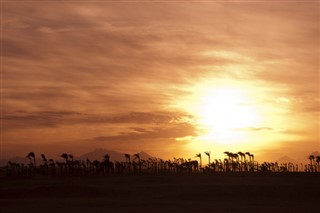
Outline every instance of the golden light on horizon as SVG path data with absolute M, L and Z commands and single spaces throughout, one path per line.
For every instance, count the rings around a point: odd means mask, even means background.
M 257 116 L 255 110 L 251 107 L 245 105 L 246 99 L 241 89 L 235 88 L 211 88 L 201 98 L 200 97 L 201 101 L 198 106 L 197 113 L 200 119 L 199 122 L 201 124 L 209 127 L 218 131 L 223 131 L 228 130 L 234 128 L 238 128 L 256 125 L 257 123 Z
M 196 115 L 199 117 L 198 124 L 201 128 L 205 129 L 206 133 L 204 136 L 219 143 L 224 144 L 230 144 L 235 143 L 240 140 L 246 140 L 245 136 L 236 129 L 244 128 L 257 125 L 258 121 L 258 116 L 254 108 L 246 105 L 247 98 L 243 92 L 240 88 L 225 87 L 215 88 L 214 87 L 206 90 L 204 94 L 200 99 L 200 102 L 196 108 Z
M 182 101 L 179 105 L 183 107 L 187 111 L 195 116 L 196 118 L 195 124 L 201 133 L 198 138 L 205 139 L 210 139 L 222 144 L 230 144 L 235 143 L 240 140 L 246 140 L 246 135 L 237 130 L 241 129 L 258 126 L 260 121 L 260 115 L 258 110 L 254 106 L 254 101 L 250 99 L 249 95 L 245 88 L 238 85 L 234 82 L 230 82 L 222 80 L 211 84 L 205 83 L 196 87 L 192 97 Z
M 195 118 L 192 124 L 197 127 L 198 135 L 194 137 L 176 138 L 182 140 L 189 141 L 188 150 L 215 150 L 218 154 L 228 150 L 232 151 L 249 150 L 258 150 L 262 148 L 269 148 L 277 146 L 276 141 L 285 137 L 286 127 L 288 119 L 285 115 L 288 111 L 288 100 L 283 97 L 277 98 L 261 82 L 257 85 L 253 84 L 248 84 L 244 81 L 238 81 L 233 79 L 221 78 L 208 79 L 186 89 L 190 94 L 177 101 L 176 106 L 195 116 Z M 279 104 L 279 100 L 287 100 L 283 103 Z M 272 88 L 275 90 L 281 90 L 284 88 Z

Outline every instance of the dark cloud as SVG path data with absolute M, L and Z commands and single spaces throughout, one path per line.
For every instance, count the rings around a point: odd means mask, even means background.
M 113 142 L 133 142 L 139 140 L 145 140 L 166 139 L 177 138 L 189 136 L 197 136 L 195 127 L 189 124 L 185 123 L 181 123 L 174 126 L 173 127 L 153 128 L 150 131 L 149 129 L 133 128 L 134 132 L 123 132 L 118 135 L 112 136 L 102 136 L 96 137 L 91 140 L 95 141 L 108 142 L 108 141 Z
M 25 42 L 21 41 L 17 41 L 12 38 L 11 39 L 7 38 L 2 40 L 2 50 L 3 52 L 2 57 L 22 58 L 31 57 L 29 58 L 37 59 L 41 59 L 41 56 L 35 51 L 28 47 Z
M 36 112 L 18 111 L 13 113 L 3 113 L 2 119 L 4 123 L 4 129 L 28 128 L 41 127 L 46 127 L 57 128 L 62 126 L 80 124 L 88 125 L 111 124 L 127 124 L 146 125 L 150 124 L 157 125 L 167 125 L 181 123 L 181 120 L 186 118 L 191 119 L 194 117 L 186 113 L 174 112 L 131 112 L 127 114 L 114 115 L 98 114 L 88 114 L 72 111 L 44 111 Z M 139 128 L 136 128 L 137 131 L 143 129 Z
M 51 112 L 45 111 L 33 113 L 28 112 L 24 111 L 18 111 L 20 112 L 10 113 L 3 113 L 1 120 L 3 121 L 4 127 L 5 130 L 9 130 L 40 127 L 45 127 L 56 128 L 64 124 L 68 123 L 68 119 L 69 119 L 75 116 L 81 116 L 81 114 L 76 112 L 66 111 L 57 111 Z
M 131 112 L 131 113 L 124 115 L 115 116 L 101 117 L 97 119 L 92 119 L 92 122 L 97 122 L 95 121 L 110 123 L 128 123 L 147 124 L 151 123 L 158 124 L 163 124 L 167 123 L 167 124 L 181 116 L 182 115 L 176 114 L 165 114 L 167 113 L 159 114 L 154 113 L 136 112 Z

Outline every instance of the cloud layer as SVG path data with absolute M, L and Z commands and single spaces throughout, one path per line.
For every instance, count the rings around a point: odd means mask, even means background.
M 194 123 L 195 116 L 183 108 L 177 108 L 175 104 L 177 99 L 182 99 L 193 94 L 192 87 L 210 79 L 231 79 L 251 86 L 258 90 L 264 91 L 262 99 L 265 104 L 284 110 L 281 114 L 281 119 L 294 124 L 281 127 L 287 129 L 287 135 L 291 132 L 301 130 L 300 139 L 319 141 L 319 9 L 317 2 L 229 2 L 64 2 L 3 2 L 2 14 L 2 110 L 3 129 L 2 156 L 15 155 L 5 148 L 20 144 L 39 145 L 43 139 L 49 151 L 50 144 L 62 143 L 68 139 L 84 146 L 97 141 L 129 142 L 120 144 L 118 149 L 128 146 L 132 150 L 144 139 L 155 140 L 152 150 L 154 155 L 160 155 L 166 140 L 168 149 L 175 144 L 176 149 L 184 149 L 175 139 L 200 134 L 198 128 Z M 255 127 L 246 127 L 245 131 L 274 133 L 278 126 L 276 117 L 274 121 Z M 46 134 L 51 135 L 53 130 L 60 133 L 47 139 Z M 140 149 L 149 150 L 146 145 Z M 33 132 L 40 136 L 31 136 Z M 76 130 L 87 131 L 79 133 Z

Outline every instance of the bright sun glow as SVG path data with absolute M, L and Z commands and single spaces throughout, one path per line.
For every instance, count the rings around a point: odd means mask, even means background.
M 215 139 L 221 143 L 232 143 L 245 138 L 238 130 L 249 127 L 257 126 L 258 118 L 256 111 L 249 105 L 249 101 L 242 90 L 237 88 L 210 88 L 200 98 L 200 104 L 196 107 L 199 125 L 207 130 L 207 137 Z
M 254 127 L 259 125 L 259 116 L 257 111 L 254 107 L 248 91 L 240 87 L 227 85 L 217 85 L 213 86 L 204 86 L 195 89 L 194 96 L 182 104 L 190 112 L 197 117 L 196 124 L 201 134 L 197 139 L 203 141 L 213 141 L 220 144 L 229 144 L 242 143 L 247 140 L 248 135 L 244 129 Z
M 255 124 L 256 120 L 256 116 L 250 107 L 246 106 L 246 100 L 240 90 L 227 88 L 225 89 L 218 89 L 210 91 L 209 94 L 205 94 L 201 99 L 201 104 L 199 105 L 198 114 L 200 118 L 199 122 L 202 124 L 212 128 L 219 131 L 222 130 L 228 130 L 234 128 L 239 128 L 249 126 Z

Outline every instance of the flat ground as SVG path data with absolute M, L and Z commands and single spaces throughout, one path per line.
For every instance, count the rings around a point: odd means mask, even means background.
M 320 196 L 320 173 L 269 173 L 265 174 L 259 173 L 214 173 L 216 174 L 152 175 L 112 175 L 101 177 L 48 177 L 0 178 L 0 212 L 7 213 L 26 212 L 39 213 L 52 212 L 56 213 L 65 212 L 77 213 L 82 212 L 131 212 L 201 212 L 266 212 L 270 213 L 281 212 L 318 212 L 320 207 L 319 200 Z

